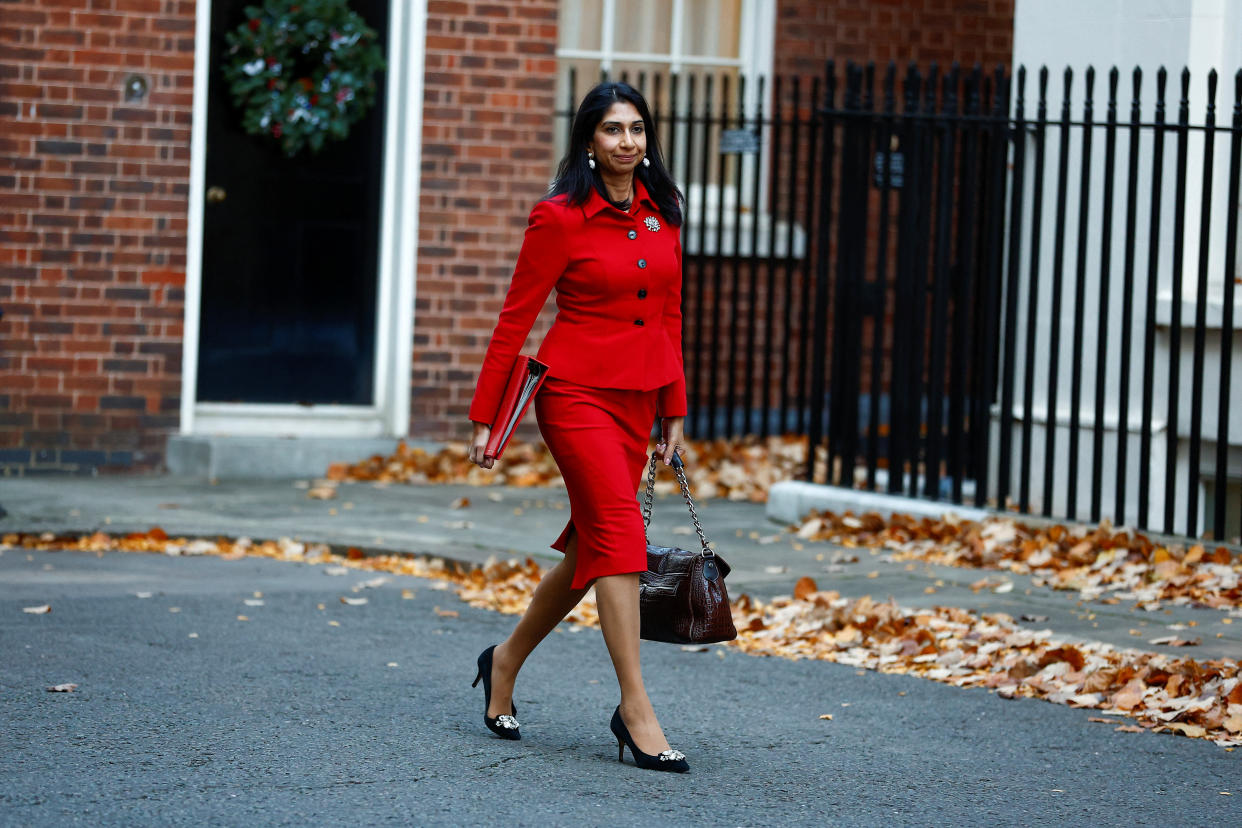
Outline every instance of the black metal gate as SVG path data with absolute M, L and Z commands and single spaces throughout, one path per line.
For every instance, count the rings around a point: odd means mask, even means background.
M 1232 378 L 1238 262 L 1239 175 L 1242 170 L 1242 70 L 1235 76 L 1231 125 L 1217 125 L 1215 71 L 1192 90 L 1190 72 L 1182 71 L 1177 104 L 1167 101 L 1167 73 L 1157 72 L 1153 102 L 1145 108 L 1142 71 L 1130 73 L 1129 119 L 1123 119 L 1120 71 L 1109 71 L 1103 118 L 1097 118 L 1094 68 L 1077 78 L 1068 68 L 1051 96 L 1047 69 L 1040 69 L 1029 109 L 1026 71 L 947 71 L 846 66 L 843 73 L 831 61 L 823 78 L 734 79 L 692 75 L 636 79 L 651 100 L 672 172 L 686 188 L 684 313 L 691 435 L 708 438 L 795 432 L 808 439 L 807 479 L 864 489 L 1075 519 L 1088 518 L 1194 536 L 1237 537 L 1242 509 L 1242 416 L 1230 432 L 1231 402 L 1242 402 Z M 1190 99 L 1202 96 L 1202 122 L 1192 125 Z

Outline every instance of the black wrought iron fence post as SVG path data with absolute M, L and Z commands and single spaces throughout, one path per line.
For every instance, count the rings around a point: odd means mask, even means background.
M 728 155 L 718 152 L 718 172 L 716 188 L 716 199 L 715 254 L 713 258 L 713 294 L 711 347 L 707 392 L 710 400 L 707 433 L 708 439 L 716 439 L 720 412 L 718 403 L 722 378 L 720 374 L 721 340 L 721 315 L 727 311 L 722 300 L 724 271 L 725 189 Z M 721 129 L 727 128 L 730 121 L 729 110 L 729 79 L 727 75 L 721 78 L 721 105 L 718 123 Z M 705 178 L 703 184 L 705 202 L 708 184 Z
M 928 409 L 925 387 L 925 356 L 928 325 L 927 295 L 932 242 L 933 197 L 936 189 L 934 172 L 936 161 L 935 115 L 940 76 L 938 66 L 933 61 L 922 89 L 921 117 L 916 119 L 913 171 L 911 185 L 914 202 L 914 215 L 910 242 L 912 246 L 910 293 L 910 350 L 905 381 L 910 389 L 912 406 L 906 422 L 906 437 L 910 461 L 910 471 L 907 492 L 910 497 L 921 497 L 919 482 L 925 475 L 927 450 L 923 427 Z
M 744 397 L 742 431 L 746 434 L 757 434 L 760 429 L 756 426 L 755 417 L 761 415 L 761 419 L 766 419 L 766 405 L 760 412 L 756 406 L 756 363 L 762 356 L 757 346 L 757 305 L 762 295 L 759 289 L 759 265 L 760 261 L 759 234 L 760 189 L 764 156 L 763 128 L 764 118 L 764 83 L 761 77 L 756 79 L 756 109 L 750 128 L 755 137 L 755 150 L 752 154 L 751 170 L 752 174 L 749 208 L 750 223 L 749 244 L 749 255 L 745 257 L 748 295 L 747 306 Z M 741 212 L 739 208 L 739 223 L 736 236 L 739 243 L 742 235 Z M 738 181 L 742 183 L 743 156 L 739 156 L 739 168 Z M 771 297 L 769 293 L 765 300 L 770 303 Z M 741 268 L 739 264 L 738 269 L 739 279 Z
M 1033 136 L 1035 145 L 1032 191 L 1031 246 L 1028 279 L 1028 294 L 1024 356 L 1023 412 L 1020 477 L 1019 511 L 1026 512 L 1030 511 L 1030 493 L 1034 406 L 1034 379 L 1037 362 L 1036 339 L 1038 328 L 1036 322 L 1041 264 L 1040 253 L 1042 234 L 1042 208 L 1044 189 L 1045 147 L 1047 120 L 1047 95 L 1048 71 L 1046 67 L 1041 67 L 1038 80 L 1039 92 L 1037 115 Z
M 1054 237 L 1052 247 L 1053 262 L 1051 291 L 1050 326 L 1048 337 L 1048 373 L 1046 389 L 1043 472 L 1042 514 L 1046 517 L 1052 516 L 1055 487 L 1057 428 L 1059 416 L 1058 403 L 1061 333 L 1062 292 L 1064 274 L 1066 215 L 1070 138 L 1072 70 L 1068 68 L 1064 71 L 1061 118 L 1059 123 Z
M 907 69 L 903 86 L 904 97 L 898 145 L 902 154 L 902 186 L 898 196 L 897 239 L 894 280 L 893 339 L 890 373 L 889 475 L 888 492 L 897 493 L 904 491 L 904 475 L 907 461 L 912 465 L 912 476 L 917 476 L 917 460 L 911 435 L 912 423 L 917 421 L 917 396 L 911 393 L 914 313 L 911 297 L 917 280 L 915 239 L 920 211 L 918 201 L 920 189 L 916 182 L 922 166 L 919 150 L 920 142 L 918 120 L 922 78 L 912 62 Z M 891 158 L 888 163 L 891 186 Z
M 1161 197 L 1162 193 L 1165 125 L 1165 94 L 1167 73 L 1162 66 L 1157 73 L 1157 87 L 1153 141 L 1150 216 L 1148 244 L 1148 270 L 1147 274 L 1141 427 L 1140 441 L 1137 525 L 1147 527 L 1149 518 L 1149 497 L 1154 395 L 1156 316 L 1156 302 L 1158 282 L 1161 221 Z
M 1127 518 L 1126 502 L 1129 436 L 1129 409 L 1130 405 L 1132 321 L 1134 313 L 1135 279 L 1135 262 L 1137 246 L 1137 214 L 1141 112 L 1140 99 L 1142 72 L 1136 67 L 1132 76 L 1132 100 L 1129 126 L 1126 222 L 1123 271 L 1123 304 L 1119 350 L 1119 378 L 1116 492 L 1114 518 L 1118 524 L 1124 524 Z
M 708 74 L 704 80 L 704 103 L 700 121 L 702 126 L 698 143 L 700 154 L 697 236 L 697 256 L 696 279 L 698 300 L 695 307 L 696 322 L 695 329 L 699 340 L 695 342 L 694 372 L 695 376 L 694 394 L 698 422 L 697 433 L 709 438 L 715 435 L 709 425 L 712 412 L 706 394 L 711 393 L 716 384 L 714 373 L 705 380 L 703 373 L 703 353 L 705 349 L 715 351 L 716 338 L 706 336 L 706 315 L 709 304 L 707 297 L 707 268 L 709 260 L 706 252 L 708 219 L 708 204 L 706 196 L 710 166 L 710 138 L 712 119 L 712 76 Z M 692 105 L 694 96 L 694 78 L 692 75 L 689 93 Z M 719 296 L 713 292 L 711 299 L 712 305 L 719 302 Z
M 761 209 L 768 209 L 767 255 L 765 260 L 766 298 L 764 313 L 764 336 L 761 404 L 760 435 L 766 440 L 771 434 L 772 408 L 772 377 L 782 378 L 786 375 L 787 363 L 775 361 L 775 348 L 778 337 L 774 329 L 775 309 L 779 304 L 788 309 L 791 298 L 786 294 L 778 301 L 776 244 L 778 206 L 775 176 L 769 183 L 767 204 L 761 206 L 759 200 L 760 190 L 757 183 L 754 213 L 757 228 Z M 781 107 L 780 80 L 777 76 L 773 81 L 772 113 L 769 125 L 769 148 L 767 165 L 756 164 L 756 179 L 767 169 L 775 170 L 780 156 L 780 137 Z M 781 339 L 788 339 L 788 331 L 786 326 L 781 333 Z M 779 429 L 786 429 L 782 410 Z M 759 121 L 762 130 L 762 112 Z
M 1093 96 L 1095 75 L 1093 66 L 1086 70 L 1081 135 L 1081 152 L 1077 210 L 1076 257 L 1072 336 L 1071 341 L 1072 354 L 1070 363 L 1071 377 L 1067 495 L 1065 517 L 1070 520 L 1077 520 L 1078 482 L 1083 368 L 1084 334 L 1083 330 L 1087 277 L 1087 248 L 1091 201 L 1092 145 L 1094 110 Z
M 1230 208 L 1226 221 L 1224 282 L 1221 333 L 1222 348 L 1218 384 L 1218 401 L 1214 487 L 1213 534 L 1216 539 L 1225 538 L 1228 501 L 1228 458 L 1230 397 L 1232 374 L 1232 349 L 1228 347 L 1234 336 L 1234 308 L 1237 267 L 1239 203 L 1240 196 L 1239 183 L 1242 176 L 1242 69 L 1235 74 L 1235 97 L 1233 109 L 1228 190 L 1228 204 Z M 1242 499 L 1237 510 L 1242 516 Z
M 1180 363 L 1182 328 L 1181 322 L 1186 213 L 1187 163 L 1189 131 L 1189 69 L 1184 69 L 1181 75 L 1181 91 L 1178 108 L 1175 203 L 1172 278 L 1171 312 L 1169 328 L 1169 345 L 1167 399 L 1165 477 L 1164 531 L 1170 534 L 1174 532 L 1180 409 Z
M 818 236 L 815 269 L 814 312 L 812 351 L 810 374 L 810 411 L 808 429 L 808 471 L 813 476 L 815 454 L 824 436 L 824 399 L 827 358 L 828 283 L 829 252 L 832 239 L 830 231 L 836 120 L 833 114 L 836 82 L 834 62 L 829 61 L 826 69 L 824 107 L 819 121 L 823 132 L 820 174 L 820 192 L 818 218 Z M 832 479 L 831 459 L 829 459 L 827 478 Z
M 889 328 L 887 321 L 889 284 L 888 275 L 890 226 L 891 222 L 892 165 L 894 152 L 896 97 L 896 63 L 890 62 L 886 68 L 883 84 L 883 115 L 876 120 L 876 157 L 879 161 L 879 218 L 874 293 L 876 305 L 872 330 L 870 392 L 867 450 L 867 488 L 875 490 L 878 464 L 881 426 L 881 409 L 884 396 L 883 376 L 885 333 Z M 894 461 L 891 427 L 887 439 L 889 481 L 897 473 Z M 888 407 L 888 421 L 892 423 L 893 413 L 890 389 L 890 403 Z
M 1199 485 L 1195 482 L 1198 476 L 1201 456 L 1201 425 L 1203 413 L 1204 372 L 1207 312 L 1209 302 L 1208 289 L 1211 232 L 1213 163 L 1214 159 L 1216 110 L 1215 105 L 1217 74 L 1212 69 L 1207 77 L 1208 101 L 1204 127 L 1204 147 L 1202 167 L 1198 272 L 1197 276 L 1191 400 L 1188 496 L 1186 535 L 1193 536 L 1197 534 L 1199 521 Z M 1222 351 L 1230 344 L 1228 340 L 1222 340 Z M 1176 394 L 1178 390 L 1171 388 L 1171 393 Z
M 976 363 L 979 367 L 973 386 L 973 398 L 969 426 L 973 443 L 971 468 L 976 482 L 975 505 L 987 504 L 990 479 L 991 405 L 997 400 L 999 339 L 1002 322 L 1002 301 L 1004 279 L 1005 201 L 1007 191 L 1009 84 L 1004 68 L 998 65 L 993 75 L 991 119 L 984 134 L 987 144 L 987 185 L 985 210 L 984 241 L 981 252 L 981 275 L 978 308 L 982 308 L 982 336 L 976 341 Z M 1005 415 L 1001 413 L 1000 426 L 1007 431 Z
M 1008 242 L 1005 296 L 1003 362 L 1001 370 L 1001 397 L 997 495 L 997 508 L 1006 509 L 1009 505 L 1012 471 L 1011 465 L 1015 396 L 1018 307 L 1022 253 L 1021 245 L 1023 220 L 1026 138 L 1025 99 L 1026 69 L 1020 68 L 1017 75 L 1017 90 L 1015 104 L 1014 124 L 1011 130 L 1013 142 L 1012 182 L 1008 221 Z
M 836 234 L 834 304 L 828 433 L 828 453 L 831 458 L 842 458 L 842 483 L 849 485 L 857 443 L 857 407 L 860 394 L 859 368 L 861 331 L 860 285 L 866 250 L 866 224 L 869 165 L 866 160 L 870 141 L 870 120 L 863 98 L 864 73 L 860 68 L 851 64 L 847 67 L 843 111 L 840 116 L 841 143 Z
M 1097 522 L 1101 520 L 1106 405 L 1107 401 L 1108 347 L 1111 325 L 1106 323 L 1109 314 L 1114 197 L 1114 180 L 1116 152 L 1118 70 L 1114 66 L 1109 73 L 1105 137 L 1104 186 L 1101 225 L 1101 248 L 1099 266 L 1099 289 L 1098 296 L 1099 318 L 1097 325 L 1093 437 L 1092 446 L 1091 520 Z M 1119 417 L 1118 433 L 1125 431 L 1126 425 Z
M 983 319 L 975 307 L 978 205 L 981 194 L 979 180 L 982 148 L 980 144 L 980 121 L 983 79 L 981 67 L 976 65 L 966 77 L 963 113 L 957 150 L 957 201 L 956 212 L 957 234 L 955 264 L 951 269 L 952 289 L 952 335 L 949 363 L 949 398 L 947 428 L 947 471 L 950 477 L 950 499 L 956 503 L 962 503 L 964 479 L 975 476 L 968 471 L 966 459 L 968 430 L 977 426 L 967 421 L 969 399 L 975 394 L 969 380 L 975 371 L 973 341 Z

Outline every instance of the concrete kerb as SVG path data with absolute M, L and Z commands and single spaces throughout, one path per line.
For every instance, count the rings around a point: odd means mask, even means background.
M 521 560 L 516 556 L 503 556 L 494 553 L 486 560 L 476 560 L 437 553 L 420 552 L 390 548 L 362 546 L 302 537 L 289 537 L 267 538 L 247 536 L 253 545 L 290 541 L 308 546 L 322 547 L 330 554 L 349 559 L 389 556 L 413 559 L 440 560 L 444 562 L 445 568 L 462 575 L 487 566 L 490 560 Z M 122 537 L 129 534 L 145 534 L 147 530 L 109 526 L 107 531 L 97 528 L 79 530 L 71 529 L 46 530 L 31 532 L 6 527 L 3 534 L 51 535 L 53 541 L 62 540 L 68 543 L 83 535 L 89 535 L 102 530 L 106 534 Z M 217 534 L 185 533 L 164 529 L 170 540 L 184 540 L 188 543 L 199 541 L 214 543 L 222 539 L 234 542 L 240 538 Z M 285 562 L 309 562 L 295 558 L 287 558 Z
M 813 509 L 820 512 L 829 511 L 839 514 L 850 511 L 856 514 L 875 513 L 887 519 L 897 513 L 941 520 L 950 515 L 977 522 L 993 518 L 1013 519 L 1035 527 L 1062 525 L 1091 528 L 1093 524 L 1079 520 L 1069 520 L 995 509 L 985 509 L 938 501 L 932 501 L 802 481 L 782 481 L 771 486 L 765 512 L 770 521 L 787 525 L 798 525 Z M 1242 554 L 1242 545 L 1225 541 L 1205 540 L 1138 529 L 1125 526 L 1113 526 L 1113 532 L 1138 531 L 1155 543 L 1168 547 L 1180 547 L 1201 542 L 1207 545 L 1224 547 L 1236 555 Z
M 812 510 L 821 511 L 866 513 L 875 512 L 887 518 L 895 514 L 908 514 L 923 517 L 940 518 L 950 512 L 967 519 L 981 521 L 993 514 L 987 510 L 904 497 L 900 496 L 799 481 L 782 481 L 771 486 L 765 512 L 769 519 L 789 525 L 798 523 Z

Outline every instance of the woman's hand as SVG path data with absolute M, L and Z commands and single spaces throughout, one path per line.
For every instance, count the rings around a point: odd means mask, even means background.
M 491 430 L 489 426 L 475 422 L 473 425 L 474 431 L 469 452 L 469 460 L 485 469 L 492 469 L 495 463 L 495 458 L 485 457 L 484 452 L 489 439 Z
M 656 447 L 666 465 L 671 465 L 674 453 L 684 456 L 685 452 L 683 445 L 685 441 L 684 430 L 684 417 L 661 418 L 661 440 Z

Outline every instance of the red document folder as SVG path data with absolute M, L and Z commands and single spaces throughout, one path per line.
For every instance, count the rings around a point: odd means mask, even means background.
M 548 366 L 529 356 L 519 356 L 515 363 L 493 422 L 490 436 L 484 451 L 485 457 L 500 458 L 512 434 L 547 375 Z

